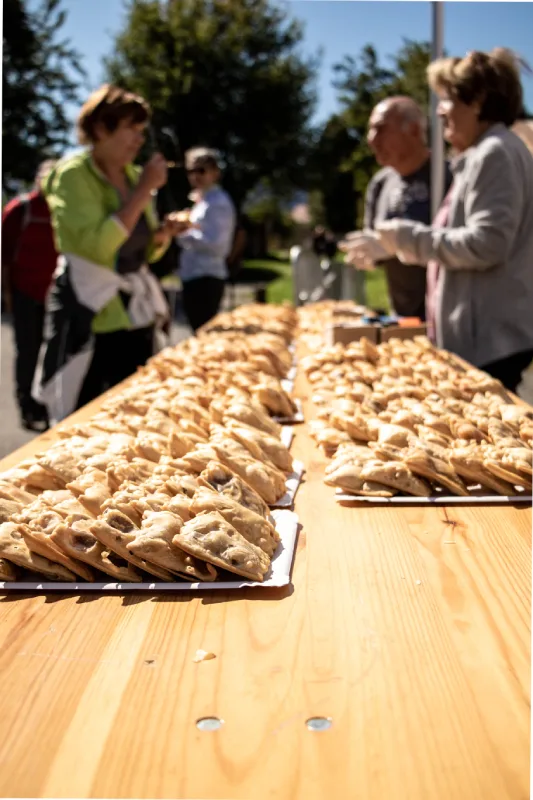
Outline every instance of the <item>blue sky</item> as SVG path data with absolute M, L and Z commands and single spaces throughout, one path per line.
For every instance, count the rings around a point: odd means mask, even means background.
M 361 2 L 354 0 L 295 0 L 286 4 L 290 12 L 305 23 L 304 52 L 314 52 L 322 46 L 324 55 L 318 83 L 319 99 L 314 121 L 325 120 L 336 108 L 335 90 L 331 87 L 332 66 L 346 54 L 356 55 L 365 44 L 372 43 L 383 58 L 394 53 L 402 44 L 402 39 L 429 40 L 431 33 L 431 5 L 427 2 L 395 2 L 376 0 Z M 517 51 L 533 65 L 533 3 L 489 2 L 445 2 L 444 7 L 444 44 L 450 55 L 461 55 L 472 49 L 488 50 L 495 46 L 507 46 Z M 64 8 L 68 10 L 68 18 L 63 30 L 83 56 L 92 89 L 102 81 L 101 60 L 112 49 L 113 33 L 120 29 L 124 17 L 123 0 L 64 0 Z M 528 108 L 533 109 L 533 77 L 524 76 L 524 86 Z

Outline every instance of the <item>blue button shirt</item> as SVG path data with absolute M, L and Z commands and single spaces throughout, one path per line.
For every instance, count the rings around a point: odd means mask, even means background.
M 226 280 L 228 276 L 226 260 L 232 246 L 236 222 L 236 213 L 232 202 L 228 194 L 218 186 L 212 186 L 193 207 L 190 217 L 190 221 L 199 225 L 198 229 L 190 229 L 177 237 L 177 242 L 182 249 L 180 264 L 180 279 L 184 282 L 208 276 Z

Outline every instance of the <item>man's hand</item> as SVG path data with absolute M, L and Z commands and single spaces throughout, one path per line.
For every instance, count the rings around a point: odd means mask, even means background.
M 343 241 L 339 243 L 339 249 L 346 253 L 345 262 L 353 265 L 358 269 L 368 270 L 374 268 L 376 262 L 386 259 L 390 256 L 389 252 L 381 245 L 379 236 L 375 231 L 366 230 L 368 231 L 353 232 L 349 234 Z
M 398 219 L 387 220 L 376 225 L 376 234 L 378 235 L 381 246 L 391 255 L 397 254 L 399 248 L 398 239 L 402 231 L 411 230 L 416 227 L 417 223 L 410 220 Z

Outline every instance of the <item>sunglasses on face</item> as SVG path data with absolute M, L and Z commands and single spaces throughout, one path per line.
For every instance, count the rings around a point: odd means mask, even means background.
M 200 175 L 204 175 L 206 171 L 205 167 L 197 167 L 195 168 L 191 168 L 186 170 L 186 171 L 188 175 L 196 173 L 196 174 Z

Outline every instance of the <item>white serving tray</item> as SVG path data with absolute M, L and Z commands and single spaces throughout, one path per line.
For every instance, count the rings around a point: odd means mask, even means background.
M 74 594 L 85 592 L 148 592 L 152 593 L 163 592 L 230 590 L 240 590 L 251 587 L 269 588 L 287 586 L 290 582 L 292 565 L 298 531 L 298 517 L 294 512 L 287 510 L 273 510 L 271 514 L 280 537 L 280 542 L 273 558 L 270 570 L 263 582 L 246 581 L 235 574 L 235 580 L 190 583 L 179 579 L 171 583 L 157 582 L 135 583 L 81 582 L 48 582 L 34 581 L 0 582 L 0 593 L 8 593 L 12 591 L 32 592 L 36 594 L 55 592 Z
M 287 492 L 277 501 L 269 507 L 273 508 L 291 508 L 294 502 L 295 495 L 300 484 L 305 469 L 303 462 L 294 459 L 293 464 L 293 472 L 286 478 L 286 484 Z
M 297 372 L 297 364 L 295 361 L 291 367 L 288 372 L 285 378 L 285 380 L 289 381 L 294 382 Z
M 443 493 L 428 497 L 402 496 L 395 496 L 390 498 L 362 496 L 345 493 L 342 489 L 336 488 L 335 499 L 339 502 L 361 502 L 384 505 L 456 505 L 467 504 L 471 505 L 494 504 L 531 504 L 532 496 L 524 491 L 512 496 L 472 494 L 466 497 L 462 496 L 447 495 Z
M 282 428 L 280 439 L 287 449 L 290 449 L 294 436 L 294 428 L 292 427 L 286 426 Z

